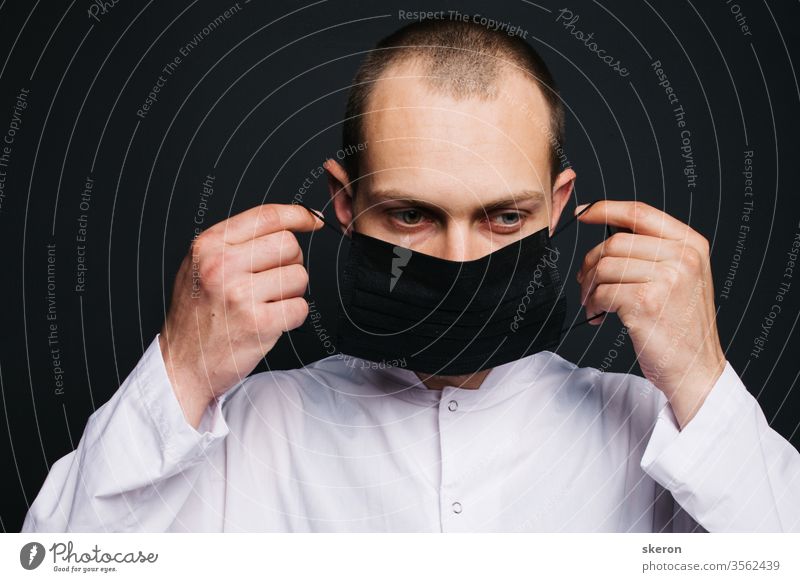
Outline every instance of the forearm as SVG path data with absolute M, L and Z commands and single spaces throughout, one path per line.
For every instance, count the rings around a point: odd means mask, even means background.
M 729 364 L 692 420 L 681 431 L 669 405 L 662 410 L 641 461 L 642 468 L 661 485 L 670 491 L 680 505 L 705 529 L 712 532 L 751 532 L 800 531 L 800 453 L 787 441 L 771 429 L 757 401 L 751 396 Z
M 188 496 L 208 457 L 216 452 L 228 430 L 218 404 L 207 410 L 204 424 L 210 429 L 202 434 L 188 424 L 167 379 L 155 340 L 136 367 L 112 398 L 91 416 L 77 448 L 53 465 L 41 490 L 26 516 L 23 531 L 165 531 Z

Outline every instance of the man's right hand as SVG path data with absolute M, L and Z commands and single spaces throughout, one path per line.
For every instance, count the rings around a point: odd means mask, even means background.
M 268 204 L 250 209 L 213 226 L 196 237 L 177 274 L 170 309 L 160 335 L 160 346 L 169 378 L 188 422 L 197 429 L 204 412 L 213 399 L 223 394 L 251 372 L 284 332 L 299 327 L 307 317 L 308 305 L 303 297 L 308 281 L 301 248 L 292 231 L 314 231 L 325 224 L 300 205 Z

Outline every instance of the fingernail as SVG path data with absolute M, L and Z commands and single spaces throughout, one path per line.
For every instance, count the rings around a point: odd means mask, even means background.
M 576 207 L 574 214 L 576 215 L 582 211 L 582 210 L 588 206 L 588 202 L 587 204 L 582 204 Z

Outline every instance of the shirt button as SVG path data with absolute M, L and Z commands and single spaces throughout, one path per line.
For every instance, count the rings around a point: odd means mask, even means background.
M 453 412 L 457 410 L 458 408 L 458 402 L 454 400 L 451 400 L 448 405 L 448 409 Z
M 452 505 L 452 509 L 455 514 L 460 514 L 462 511 L 462 507 L 461 503 L 455 501 Z

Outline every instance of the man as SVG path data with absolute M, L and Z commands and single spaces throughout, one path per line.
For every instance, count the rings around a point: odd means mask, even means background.
M 447 374 L 382 365 L 334 355 L 297 370 L 262 373 L 242 380 L 285 332 L 301 325 L 309 314 L 302 252 L 293 233 L 317 230 L 324 224 L 301 206 L 272 204 L 254 208 L 210 228 L 196 239 L 177 276 L 172 304 L 162 331 L 112 399 L 91 416 L 77 450 L 56 462 L 25 520 L 24 531 L 800 531 L 800 454 L 774 431 L 725 358 L 717 335 L 707 240 L 687 226 L 648 205 L 602 200 L 581 215 L 580 221 L 623 229 L 589 252 L 577 275 L 588 317 L 614 311 L 627 328 L 646 378 L 579 368 L 545 349 L 490 368 Z M 570 197 L 577 174 L 561 167 L 556 154 L 563 140 L 563 108 L 546 67 L 530 46 L 518 39 L 465 22 L 431 21 L 409 25 L 380 43 L 362 65 L 351 90 L 344 130 L 345 150 L 358 152 L 342 165 L 331 159 L 326 163 L 334 211 L 345 235 L 361 234 L 456 265 L 476 261 L 544 229 L 552 235 Z

